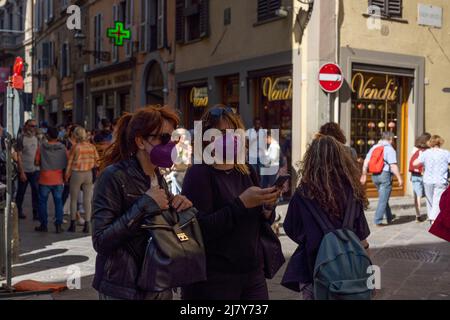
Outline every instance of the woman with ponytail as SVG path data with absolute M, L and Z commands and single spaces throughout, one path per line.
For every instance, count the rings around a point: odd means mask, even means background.
M 165 183 L 159 172 L 159 168 L 169 168 L 173 164 L 171 156 L 175 144 L 171 140 L 172 133 L 178 124 L 178 116 L 169 108 L 147 107 L 121 117 L 118 121 L 114 141 L 105 152 L 100 167 L 100 175 L 96 184 L 93 202 L 93 246 L 97 253 L 95 274 L 93 286 L 99 293 L 100 299 L 105 300 L 131 299 L 136 300 L 152 300 L 173 299 L 171 290 L 160 292 L 144 292 L 138 288 L 137 283 L 148 240 L 148 233 L 139 228 L 143 220 L 170 206 L 180 212 L 189 208 L 193 205 L 186 197 L 179 195 L 174 197 L 170 203 L 167 195 L 160 184 Z

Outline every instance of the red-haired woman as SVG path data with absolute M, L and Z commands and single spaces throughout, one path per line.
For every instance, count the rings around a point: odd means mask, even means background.
M 171 152 L 175 145 L 171 140 L 171 136 L 178 123 L 178 116 L 168 107 L 159 108 L 150 107 L 122 116 L 117 125 L 116 139 L 106 151 L 101 166 L 101 173 L 96 184 L 93 202 L 93 245 L 97 252 L 95 277 L 93 285 L 103 300 L 131 299 L 139 300 L 172 299 L 172 290 L 161 292 L 143 292 L 136 284 L 148 240 L 147 232 L 140 229 L 142 219 L 170 206 L 181 212 L 193 204 L 183 196 L 177 194 L 169 204 L 167 195 L 158 183 L 164 183 L 164 179 L 160 179 L 159 168 L 168 168 L 172 166 Z

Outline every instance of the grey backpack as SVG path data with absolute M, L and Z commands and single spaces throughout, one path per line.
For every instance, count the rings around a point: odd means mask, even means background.
M 359 239 L 352 230 L 355 218 L 356 201 L 350 201 L 347 207 L 342 228 L 337 230 L 330 221 L 327 215 L 322 210 L 318 211 L 312 205 L 310 200 L 305 200 L 306 204 L 314 218 L 322 230 L 324 235 L 320 245 L 315 263 L 313 279 L 314 293 L 315 300 L 370 300 L 373 292 L 369 279 L 370 275 L 368 267 L 372 265 L 371 261 L 366 252 Z

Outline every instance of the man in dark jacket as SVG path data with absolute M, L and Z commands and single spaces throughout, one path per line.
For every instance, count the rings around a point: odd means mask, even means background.
M 66 168 L 68 155 L 65 147 L 62 143 L 58 142 L 58 132 L 57 128 L 49 127 L 47 133 L 48 142 L 43 143 L 37 151 L 35 161 L 37 166 L 40 166 L 41 170 L 39 180 L 39 218 L 41 225 L 35 228 L 36 231 L 41 232 L 47 232 L 48 215 L 47 208 L 47 203 L 49 194 L 52 193 L 55 207 L 55 223 L 56 233 L 59 233 L 63 231 L 61 226 L 63 222 L 63 210 L 62 195 L 64 186 L 63 171 Z

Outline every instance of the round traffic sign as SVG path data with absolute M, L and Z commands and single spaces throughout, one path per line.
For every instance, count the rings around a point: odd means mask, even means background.
M 320 85 L 323 90 L 329 93 L 333 93 L 338 91 L 342 87 L 344 79 L 342 71 L 338 64 L 331 63 L 327 63 L 320 68 L 318 81 Z

